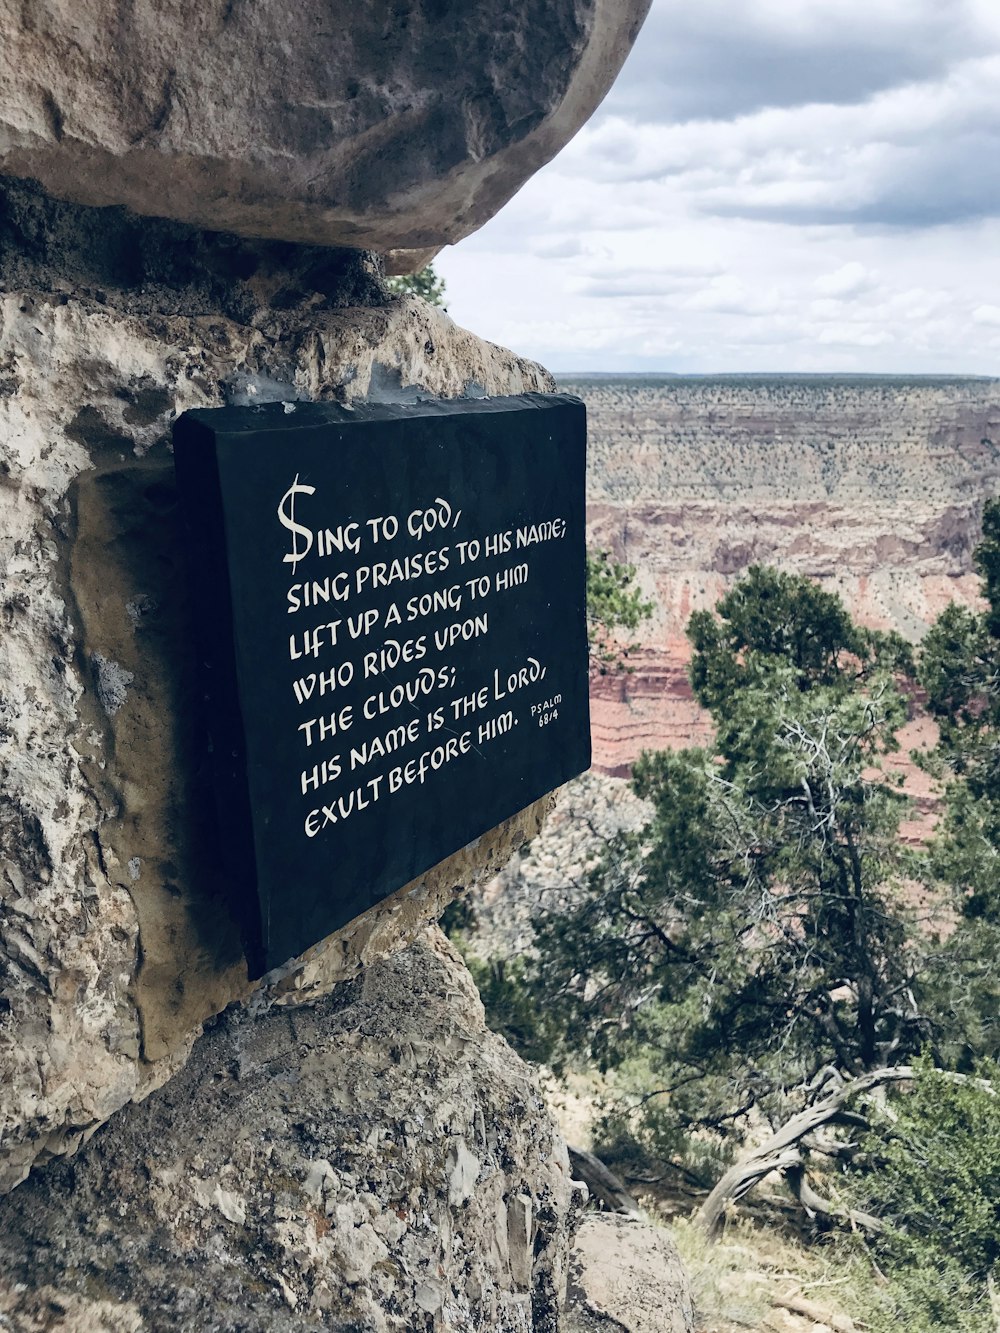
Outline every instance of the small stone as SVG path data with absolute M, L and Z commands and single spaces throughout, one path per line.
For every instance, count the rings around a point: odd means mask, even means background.
M 128 688 L 135 679 L 134 674 L 115 662 L 107 659 L 99 653 L 93 653 L 92 660 L 96 692 L 102 707 L 109 717 L 113 717 L 123 706 L 127 700 Z
M 340 1249 L 342 1271 L 345 1281 L 352 1285 L 368 1281 L 375 1264 L 388 1258 L 389 1251 L 370 1224 L 366 1223 L 355 1228 L 347 1236 Z
M 444 1284 L 438 1279 L 430 1278 L 420 1283 L 416 1289 L 414 1297 L 416 1303 L 419 1308 L 429 1314 L 434 1315 L 440 1310 L 444 1302 L 445 1294 Z
M 480 1160 L 468 1148 L 463 1140 L 459 1140 L 449 1153 L 447 1171 L 449 1186 L 449 1201 L 453 1207 L 458 1207 L 470 1198 L 474 1190 L 481 1166 Z
M 512 1279 L 519 1288 L 524 1290 L 530 1287 L 532 1268 L 532 1224 L 533 1202 L 529 1195 L 517 1194 L 510 1199 L 507 1211 L 507 1225 L 509 1256 Z
M 317 1203 L 321 1203 L 325 1197 L 337 1192 L 337 1177 L 330 1163 L 325 1159 L 318 1159 L 310 1165 L 303 1187 L 305 1193 Z
M 290 1309 L 295 1310 L 298 1304 L 298 1297 L 283 1275 L 278 1274 L 277 1281 L 286 1302 Z
M 247 1209 L 246 1200 L 238 1193 L 223 1189 L 220 1185 L 216 1185 L 212 1198 L 221 1213 L 228 1221 L 241 1226 L 246 1224 Z

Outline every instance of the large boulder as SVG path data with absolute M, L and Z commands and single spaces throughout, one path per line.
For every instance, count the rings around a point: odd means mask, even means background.
M 578 1228 L 570 1258 L 566 1315 L 562 1327 L 563 1333 L 694 1333 L 695 1318 L 690 1282 L 673 1241 L 663 1227 L 625 1216 L 587 1213 Z
M 121 0 L 0 0 L 0 171 L 37 180 L 59 197 L 95 205 L 124 204 L 140 212 L 248 235 L 358 248 L 428 250 L 459 240 L 491 217 L 586 121 L 612 84 L 651 0 L 376 0 L 362 5 L 345 0 L 171 0 L 155 4 Z
M 439 932 L 431 931 L 409 949 L 371 967 L 333 997 L 303 1009 L 230 1013 L 202 1038 L 178 1078 L 106 1127 L 72 1163 L 53 1163 L 0 1204 L 0 1328 L 88 1333 L 304 1333 L 318 1328 L 369 1333 L 498 1330 L 508 1333 L 556 1333 L 564 1279 L 573 1193 L 565 1148 L 526 1067 L 501 1039 L 488 1032 L 472 979 Z
M 205 1020 L 251 992 L 238 933 L 221 894 L 218 849 L 205 827 L 193 692 L 196 688 L 169 440 L 170 422 L 181 410 L 233 401 L 362 397 L 417 384 L 435 394 L 515 393 L 552 387 L 542 368 L 473 337 L 421 301 L 388 301 L 370 257 L 203 235 L 173 223 L 136 222 L 122 212 L 52 204 L 35 190 L 0 184 L 0 625 L 0 1167 L 0 1193 L 21 1181 L 36 1160 L 74 1149 L 117 1109 L 160 1084 L 182 1064 Z M 478 876 L 492 874 L 539 824 L 546 803 L 541 801 L 408 886 L 268 981 L 268 996 L 313 998 L 405 942 Z

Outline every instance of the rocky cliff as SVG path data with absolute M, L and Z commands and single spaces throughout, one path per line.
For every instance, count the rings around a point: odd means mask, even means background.
M 33 6 L 0 0 L 0 854 L 0 1196 L 0 1326 L 20 1330 L 272 1328 L 555 1330 L 574 1217 L 565 1150 L 523 1064 L 486 1030 L 468 973 L 428 926 L 469 884 L 496 872 L 545 817 L 547 798 L 512 816 L 309 951 L 251 985 L 215 835 L 209 835 L 195 657 L 170 440 L 171 424 L 186 408 L 389 397 L 405 388 L 445 397 L 551 390 L 543 368 L 479 339 L 421 301 L 391 299 L 382 278 L 480 225 L 577 130 L 610 86 L 650 2 L 595 0 L 458 7 L 429 2 L 257 6 L 226 0 Z M 80 1151 L 72 1167 L 51 1159 Z
M 622 776 L 642 749 L 691 743 L 706 734 L 687 685 L 685 624 L 693 609 L 713 606 L 728 585 L 751 563 L 768 563 L 817 578 L 840 595 L 864 624 L 897 630 L 916 641 L 948 600 L 973 600 L 978 584 L 971 565 L 983 499 L 1000 491 L 1000 380 L 800 377 L 727 377 L 696 379 L 608 379 L 563 380 L 587 402 L 590 438 L 588 492 L 590 541 L 637 566 L 639 582 L 656 606 L 654 619 L 642 628 L 633 673 L 599 676 L 592 689 L 595 768 Z
M 219 892 L 220 864 L 204 822 L 208 797 L 199 784 L 196 683 L 169 430 L 177 412 L 250 396 L 301 398 L 378 393 L 379 380 L 418 380 L 441 394 L 455 394 L 471 379 L 495 393 L 550 383 L 544 372 L 464 333 L 422 302 L 385 301 L 369 258 L 312 250 L 304 285 L 285 255 L 179 228 L 141 224 L 149 256 L 141 281 L 123 282 L 114 267 L 137 227 L 126 215 L 52 204 L 37 192 L 8 182 L 0 194 L 21 243 L 6 250 L 0 272 L 16 258 L 19 287 L 0 294 L 0 467 L 0 570 L 4 631 L 0 646 L 0 775 L 5 795 L 0 826 L 0 998 L 0 1192 L 18 1183 L 36 1160 L 79 1146 L 114 1110 L 158 1085 L 181 1065 L 204 1020 L 250 993 L 239 934 Z M 274 983 L 305 997 L 355 972 L 430 920 L 489 861 L 495 870 L 542 813 L 536 808 L 459 859 L 380 906 Z M 99 229 L 103 243 L 86 267 L 62 241 Z M 236 282 L 216 267 L 221 253 L 246 276 Z M 282 294 L 276 309 L 267 271 L 274 264 Z M 75 264 L 77 285 L 71 297 L 64 288 Z
M 469 975 L 438 931 L 431 931 L 314 1005 L 290 1009 L 266 1004 L 231 1012 L 200 1040 L 179 1077 L 117 1118 L 81 1159 L 34 1176 L 0 1210 L 0 1328 L 72 1330 L 78 1333 L 183 1333 L 194 1330 L 300 1333 L 318 1329 L 408 1333 L 412 1330 L 557 1330 L 572 1214 L 568 1156 L 525 1066 L 485 1027 L 482 1006 Z

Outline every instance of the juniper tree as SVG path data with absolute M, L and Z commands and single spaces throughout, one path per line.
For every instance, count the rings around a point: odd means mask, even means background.
M 634 770 L 634 788 L 652 804 L 652 820 L 640 833 L 615 837 L 573 911 L 537 920 L 538 965 L 533 982 L 549 1036 L 609 1067 L 635 1058 L 644 1064 L 649 1120 L 667 1149 L 687 1129 L 710 1126 L 728 1135 L 755 1106 L 778 1121 L 807 1096 L 809 1087 L 832 1066 L 846 1078 L 918 1052 L 930 1032 L 915 973 L 917 929 L 901 887 L 914 868 L 898 833 L 907 798 L 882 763 L 895 749 L 907 708 L 895 677 L 910 666 L 910 651 L 900 637 L 857 627 L 838 598 L 801 577 L 755 567 L 710 611 L 691 617 L 691 687 L 716 728 L 712 746 L 643 755 Z
M 432 305 L 447 309 L 444 302 L 446 283 L 436 272 L 432 264 L 429 264 L 412 274 L 389 277 L 385 282 L 392 295 L 419 297 Z
M 653 604 L 645 599 L 635 581 L 636 571 L 634 565 L 616 561 L 607 550 L 590 550 L 586 559 L 587 621 L 591 660 L 602 674 L 611 669 L 625 669 L 627 658 L 637 645 L 622 645 L 617 630 L 633 632 L 653 615 Z
M 985 505 L 981 540 L 973 559 L 981 575 L 984 609 L 978 611 L 953 603 L 942 613 L 923 642 L 918 675 L 927 695 L 927 706 L 939 725 L 939 743 L 925 764 L 945 781 L 944 810 L 930 849 L 929 873 L 933 883 L 949 887 L 958 926 L 943 944 L 935 974 L 940 990 L 940 1006 L 949 1019 L 941 1032 L 941 1044 L 950 1063 L 966 1066 L 980 1056 L 1000 1056 L 1000 981 L 995 963 L 1000 945 L 1000 500 Z

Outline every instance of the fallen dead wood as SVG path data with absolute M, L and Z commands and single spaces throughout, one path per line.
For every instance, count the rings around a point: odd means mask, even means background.
M 825 1325 L 834 1330 L 834 1333 L 856 1333 L 858 1326 L 850 1317 L 836 1314 L 800 1296 L 785 1296 L 769 1294 L 768 1298 L 773 1306 L 807 1318 L 818 1324 Z
M 905 1065 L 876 1070 L 845 1082 L 832 1093 L 791 1118 L 767 1141 L 752 1150 L 726 1172 L 716 1185 L 695 1217 L 711 1237 L 717 1235 L 723 1223 L 726 1205 L 742 1197 L 773 1171 L 788 1171 L 801 1163 L 800 1147 L 807 1136 L 820 1127 L 843 1116 L 845 1105 L 858 1095 L 889 1083 L 913 1081 L 915 1072 L 913 1066 Z M 940 1077 L 955 1083 L 974 1083 L 993 1096 L 997 1094 L 989 1081 L 974 1076 L 948 1071 L 939 1071 Z M 878 1220 L 859 1213 L 854 1216 L 859 1226 L 863 1217 L 878 1225 Z M 822 1204 L 821 1196 L 813 1195 Z
M 590 1152 L 569 1145 L 568 1150 L 573 1178 L 582 1180 L 594 1196 L 610 1211 L 632 1216 L 640 1216 L 642 1211 L 621 1180 L 611 1172 L 603 1162 Z
M 913 1081 L 914 1073 L 912 1066 L 899 1066 L 875 1071 L 846 1082 L 832 1093 L 794 1116 L 763 1144 L 755 1148 L 726 1172 L 714 1188 L 697 1215 L 698 1220 L 710 1236 L 717 1235 L 724 1219 L 726 1204 L 740 1198 L 772 1172 L 795 1166 L 802 1160 L 797 1147 L 807 1135 L 834 1119 L 846 1103 L 862 1093 L 891 1082 Z

